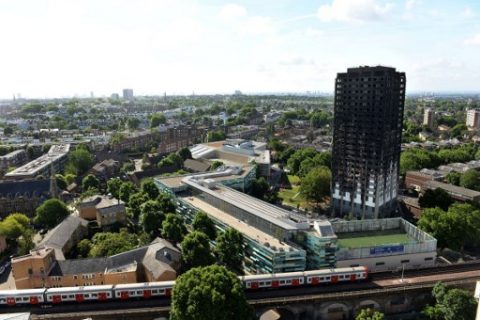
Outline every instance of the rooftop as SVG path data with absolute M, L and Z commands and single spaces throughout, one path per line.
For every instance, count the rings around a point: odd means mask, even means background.
M 15 176 L 30 175 L 35 174 L 59 159 L 63 157 L 68 153 L 70 146 L 69 144 L 65 145 L 55 145 L 50 148 L 49 152 L 30 162 L 10 172 L 5 175 L 7 177 Z
M 440 188 L 444 190 L 453 195 L 457 195 L 458 196 L 467 198 L 472 200 L 472 199 L 480 197 L 480 192 L 473 190 L 457 186 L 450 184 L 431 180 L 433 181 L 427 181 L 425 185 L 426 185 L 427 188 L 433 189 Z
M 273 224 L 285 230 L 289 230 L 293 231 L 301 229 L 303 230 L 310 228 L 306 217 L 284 209 L 253 197 L 246 194 L 221 185 L 216 183 L 211 187 L 209 179 L 203 180 L 209 186 L 204 186 L 202 180 L 196 177 L 188 177 L 183 180 L 192 187 L 229 203 L 248 212 L 249 213 Z
M 247 237 L 253 240 L 263 244 L 268 243 L 270 247 L 282 248 L 287 251 L 290 247 L 290 245 L 280 241 L 276 238 L 246 223 L 242 221 L 237 219 L 224 211 L 219 209 L 200 199 L 196 197 L 185 197 L 181 199 L 204 212 L 208 215 L 224 224 L 237 230 L 243 234 Z
M 107 208 L 114 206 L 120 205 L 124 205 L 123 201 L 110 196 L 99 195 L 96 195 L 85 198 L 79 203 L 80 205 L 81 206 L 86 205 L 90 205 L 91 203 L 95 203 L 95 207 L 98 209 Z
M 403 231 L 399 229 L 392 229 L 394 230 L 373 231 L 367 232 L 363 232 L 341 233 L 337 234 L 339 247 L 344 248 L 356 248 L 371 247 L 387 245 L 417 243 L 417 241 L 413 238 L 408 235 Z

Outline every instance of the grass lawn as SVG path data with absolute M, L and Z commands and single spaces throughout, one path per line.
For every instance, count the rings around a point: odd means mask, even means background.
M 294 207 L 296 208 L 298 204 L 301 207 L 305 207 L 306 205 L 305 199 L 299 194 L 299 186 L 292 186 L 292 188 L 290 189 L 281 189 L 278 194 L 281 199 L 283 204 Z
M 408 235 L 398 230 L 386 230 L 382 232 L 372 232 L 350 233 L 343 233 L 337 234 L 338 238 L 338 243 L 340 247 L 347 248 L 352 248 L 369 247 L 385 245 L 394 244 L 402 244 L 415 243 L 416 241 L 408 236 Z

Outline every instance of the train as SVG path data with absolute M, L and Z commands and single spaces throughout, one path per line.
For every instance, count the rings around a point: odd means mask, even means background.
M 0 290 L 0 306 L 34 305 L 56 305 L 64 303 L 74 303 L 137 299 L 146 299 L 156 297 L 170 297 L 175 281 L 164 281 L 160 282 L 132 283 L 127 284 L 80 286 L 76 287 L 67 287 L 9 290 Z M 265 290 L 272 290 L 278 288 L 286 288 L 300 286 L 316 286 L 329 285 L 341 283 L 366 281 L 368 277 L 368 270 L 366 266 L 296 272 L 239 276 L 246 291 Z

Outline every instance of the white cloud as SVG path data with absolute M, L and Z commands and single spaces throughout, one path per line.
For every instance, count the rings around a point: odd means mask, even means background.
M 384 18 L 391 9 L 392 5 L 389 3 L 382 5 L 376 0 L 333 0 L 332 4 L 322 5 L 317 12 L 317 16 L 324 22 L 336 21 L 353 22 L 360 22 L 378 20 Z
M 317 29 L 310 27 L 308 27 L 304 32 L 304 33 L 306 36 L 315 38 L 316 37 L 320 37 L 326 34 L 325 33 L 323 30 Z
M 464 44 L 468 46 L 475 46 L 480 45 L 480 33 L 478 33 L 470 38 L 469 38 L 464 41 Z
M 405 6 L 406 10 L 410 10 L 409 11 L 413 9 L 418 2 L 417 0 L 408 0 L 405 2 Z
M 253 17 L 249 17 L 245 22 L 244 26 L 244 30 L 248 32 L 248 33 L 257 34 L 266 34 L 273 33 L 275 32 L 275 28 L 273 24 L 271 17 L 255 16 Z
M 229 22 L 236 21 L 246 16 L 247 14 L 247 10 L 243 7 L 239 5 L 235 4 L 228 4 L 224 6 L 223 6 L 220 11 L 218 15 L 218 16 L 222 21 Z

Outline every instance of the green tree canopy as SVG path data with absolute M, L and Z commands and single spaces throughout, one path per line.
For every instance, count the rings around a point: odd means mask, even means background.
M 155 200 L 149 200 L 142 204 L 141 207 L 140 223 L 142 226 L 144 231 L 150 234 L 159 232 L 163 222 L 165 215 L 163 211 L 159 202 Z
M 474 169 L 469 169 L 461 175 L 460 180 L 460 186 L 470 189 L 478 191 L 480 191 L 480 172 Z
M 202 232 L 197 231 L 193 231 L 186 236 L 181 243 L 182 253 L 182 257 L 186 267 L 191 268 L 201 266 L 206 266 L 214 263 L 214 258 L 212 254 L 209 242 L 208 236 Z
M 194 268 L 177 278 L 173 291 L 172 306 L 170 316 L 170 320 L 247 320 L 252 319 L 253 313 L 245 298 L 243 285 L 239 279 L 231 272 L 220 266 L 213 265 L 208 267 Z
M 419 198 L 419 205 L 423 208 L 431 208 L 438 207 L 444 210 L 448 210 L 449 206 L 454 202 L 446 191 L 440 188 L 437 188 L 433 190 L 427 189 Z
M 475 319 L 475 317 L 477 306 L 477 302 L 470 292 L 465 290 L 457 289 L 449 289 L 442 283 L 437 283 L 433 289 L 432 294 L 435 300 L 435 305 L 425 307 L 422 313 L 430 319 L 437 320 L 468 320 Z
M 177 152 L 179 156 L 180 155 L 183 160 L 184 161 L 188 159 L 192 159 L 192 155 L 190 149 L 187 147 L 185 147 L 181 149 Z
M 460 185 L 460 182 L 461 174 L 457 172 L 451 172 L 447 174 L 446 179 L 448 183 L 458 186 Z
M 303 148 L 294 152 L 288 159 L 287 163 L 288 167 L 290 170 L 291 174 L 297 175 L 300 169 L 300 166 L 302 162 L 303 161 L 310 158 L 310 159 L 315 157 L 318 153 L 314 148 Z
M 159 126 L 161 124 L 165 124 L 166 122 L 166 118 L 164 114 L 162 113 L 155 113 L 154 115 L 153 113 L 150 119 L 150 128 L 155 128 Z
M 465 244 L 474 245 L 479 243 L 480 235 L 480 211 L 469 204 L 464 204 L 456 203 L 451 205 L 447 211 L 438 208 L 429 208 L 423 211 L 422 215 L 418 222 L 418 227 L 423 230 L 429 233 L 437 239 L 439 248 L 449 248 L 455 250 L 463 250 Z
M 119 196 L 120 188 L 123 183 L 121 179 L 117 178 L 112 178 L 107 181 L 107 192 L 111 194 L 113 197 L 119 199 Z
M 367 308 L 363 309 L 362 308 L 360 312 L 355 318 L 355 320 L 383 320 L 384 318 L 384 314 L 380 312 L 373 309 Z
M 172 213 L 176 212 L 176 206 L 172 200 L 172 198 L 166 193 L 160 193 L 156 200 L 157 200 L 158 203 L 160 207 L 160 210 L 164 213 Z
M 138 118 L 132 117 L 133 118 L 128 118 L 126 123 L 127 123 L 128 128 L 131 130 L 135 130 L 139 127 L 140 123 L 140 120 Z
M 69 210 L 63 201 L 56 199 L 48 199 L 36 209 L 36 215 L 33 221 L 38 224 L 44 225 L 48 228 L 53 228 L 70 214 Z
M 89 174 L 82 179 L 82 189 L 86 191 L 86 190 L 93 189 L 99 189 L 100 181 L 94 175 L 90 174 Z
M 217 131 L 209 131 L 207 136 L 208 140 L 208 142 L 221 141 L 226 139 L 226 135 L 225 132 L 219 130 Z
M 300 192 L 307 200 L 319 203 L 327 196 L 330 194 L 330 188 L 331 174 L 330 170 L 326 167 L 317 167 L 309 172 L 301 181 Z
M 137 188 L 130 182 L 124 182 L 120 187 L 119 191 L 119 195 L 120 199 L 126 203 L 128 203 L 129 199 L 131 195 L 137 192 Z
M 240 232 L 232 228 L 228 228 L 222 233 L 217 237 L 216 244 L 216 253 L 220 261 L 231 270 L 238 271 L 242 271 L 242 264 L 244 255 L 243 236 Z
M 66 172 L 77 175 L 81 175 L 88 171 L 92 166 L 94 162 L 94 158 L 88 150 L 84 147 L 78 146 L 75 150 L 70 152 L 68 162 L 66 166 Z
M 120 253 L 134 249 L 138 244 L 138 239 L 136 234 L 129 233 L 127 229 L 121 229 L 119 233 L 107 232 L 101 232 L 94 235 L 92 239 L 92 245 L 89 254 L 90 257 L 101 257 L 114 255 Z
M 182 217 L 177 214 L 170 213 L 165 216 L 165 220 L 162 223 L 162 236 L 166 239 L 175 243 L 181 242 L 187 232 L 186 228 L 183 221 Z
M 156 199 L 159 195 L 160 191 L 159 193 L 158 187 L 157 187 L 152 179 L 148 179 L 144 181 L 143 180 L 141 187 L 141 191 L 148 196 L 148 198 L 152 200 Z
M 8 215 L 4 220 L 0 221 L 0 234 L 4 236 L 9 239 L 16 239 L 21 236 L 25 234 L 26 231 L 29 227 L 30 219 L 26 215 L 19 213 L 13 213 Z
M 196 214 L 192 225 L 194 230 L 202 232 L 207 235 L 210 240 L 214 240 L 215 239 L 217 235 L 216 228 L 213 221 L 208 216 L 207 214 L 199 210 Z
M 131 215 L 134 219 L 138 219 L 140 217 L 141 211 L 141 205 L 145 203 L 145 202 L 149 200 L 148 196 L 144 193 L 140 191 L 130 195 L 128 203 L 128 210 Z
M 59 189 L 64 190 L 66 189 L 68 185 L 66 180 L 64 176 L 60 174 L 55 174 L 56 183 Z

